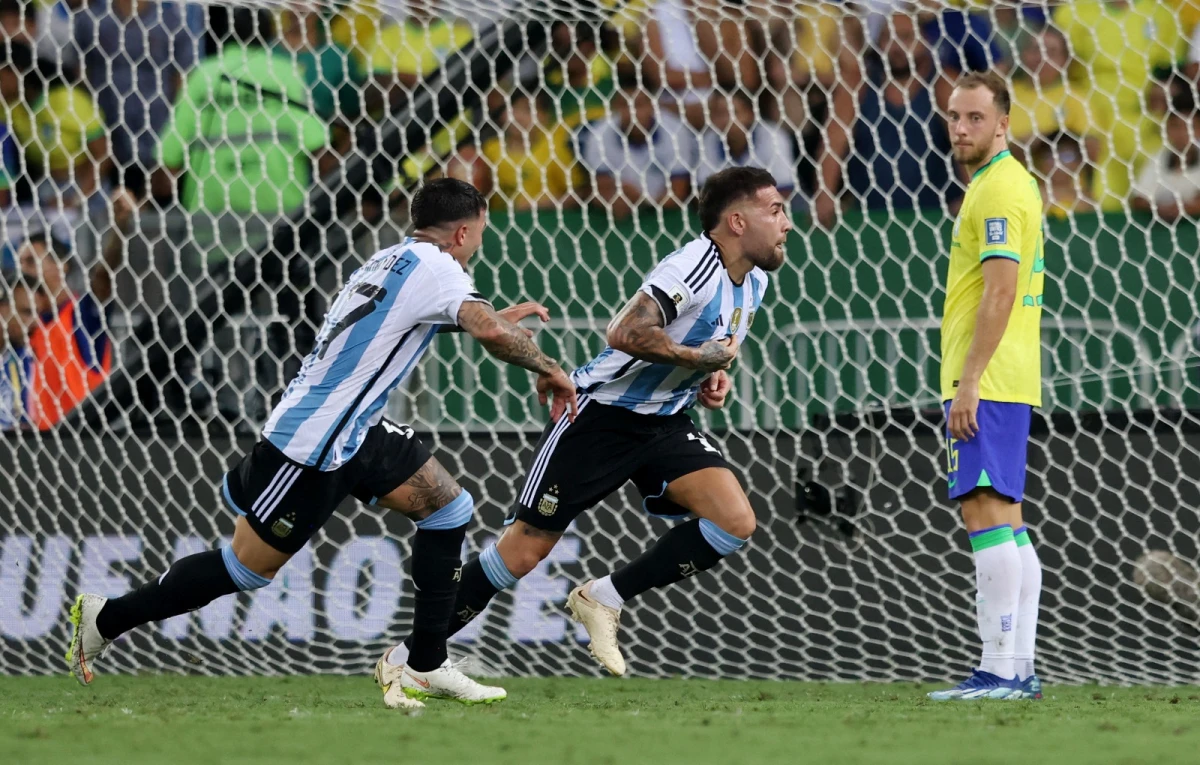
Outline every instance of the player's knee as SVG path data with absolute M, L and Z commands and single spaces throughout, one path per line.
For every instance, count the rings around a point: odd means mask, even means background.
M 269 585 L 280 567 L 260 567 L 262 571 L 254 571 L 239 559 L 231 546 L 225 546 L 221 551 L 223 561 L 228 574 L 240 591 L 246 591 L 261 588 Z
M 719 525 L 728 534 L 739 539 L 748 541 L 756 530 L 756 518 L 752 510 L 748 506 L 744 509 L 732 514 Z
M 472 495 L 467 490 L 462 490 L 458 496 L 429 515 L 415 523 L 418 529 L 438 531 L 456 529 L 469 523 L 474 513 L 474 504 Z
M 560 535 L 555 534 L 531 535 L 524 533 L 514 525 L 508 529 L 496 545 L 498 556 L 510 573 L 519 580 L 534 570 L 549 554 Z
M 535 569 L 548 554 L 548 550 L 544 551 L 537 546 L 525 544 L 507 549 L 502 556 L 505 565 L 512 574 L 519 579 L 527 575 Z

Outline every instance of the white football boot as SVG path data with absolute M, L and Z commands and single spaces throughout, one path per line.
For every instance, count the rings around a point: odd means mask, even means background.
M 589 651 L 612 675 L 621 676 L 626 672 L 626 664 L 619 647 L 617 639 L 621 610 L 606 606 L 592 599 L 589 594 L 592 581 L 571 590 L 566 605 L 573 621 L 583 624 L 590 637 Z
M 419 700 L 406 695 L 400 681 L 405 669 L 405 665 L 395 665 L 386 661 L 392 650 L 388 648 L 375 666 L 374 679 L 376 683 L 382 690 L 385 705 L 390 708 L 412 711 L 422 709 L 425 705 Z
M 404 693 L 412 700 L 423 699 L 446 699 L 469 705 L 488 704 L 501 701 L 508 695 L 503 688 L 483 685 L 469 678 L 460 671 L 447 659 L 439 668 L 425 672 L 420 672 L 409 667 L 405 667 L 399 681 Z
M 66 658 L 70 674 L 82 685 L 89 685 L 95 677 L 90 664 L 99 658 L 112 642 L 103 638 L 96 625 L 97 616 L 107 602 L 107 598 L 92 594 L 81 594 L 76 599 L 69 612 L 69 619 L 72 625 L 72 634 Z

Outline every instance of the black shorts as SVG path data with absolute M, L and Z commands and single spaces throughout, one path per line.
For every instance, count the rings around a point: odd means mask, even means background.
M 296 463 L 268 441 L 261 441 L 224 476 L 222 495 L 232 510 L 245 517 L 263 541 L 281 552 L 296 553 L 326 523 L 347 495 L 372 504 L 404 483 L 431 458 L 429 451 L 409 427 L 385 421 L 370 428 L 355 456 L 337 469 L 325 472 Z
M 564 531 L 577 516 L 632 480 L 643 497 L 643 508 L 652 515 L 679 517 L 690 512 L 663 497 L 667 484 L 680 477 L 709 467 L 730 467 L 716 446 L 699 432 L 686 412 L 666 416 L 639 414 L 621 407 L 601 403 L 580 395 L 580 410 L 574 424 L 565 417 L 545 428 L 529 464 L 525 483 L 506 524 L 518 519 L 546 531 Z

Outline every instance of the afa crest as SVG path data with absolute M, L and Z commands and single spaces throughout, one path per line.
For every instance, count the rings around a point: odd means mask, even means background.
M 538 512 L 544 516 L 552 516 L 556 511 L 559 500 L 558 495 L 558 486 L 553 484 L 541 498 L 537 507 Z
M 289 535 L 294 527 L 295 513 L 291 513 L 282 517 L 275 521 L 271 528 L 272 533 L 276 536 L 281 538 Z
M 731 334 L 737 332 L 742 316 L 742 307 L 736 307 L 731 315 L 730 326 L 729 330 Z

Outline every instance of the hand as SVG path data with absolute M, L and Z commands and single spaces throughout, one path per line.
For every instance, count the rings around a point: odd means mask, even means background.
M 978 383 L 968 384 L 960 382 L 958 389 L 950 407 L 948 421 L 948 428 L 952 438 L 966 442 L 979 433 L 977 418 L 977 412 L 980 400 Z
M 552 371 L 538 376 L 536 383 L 539 403 L 543 406 L 547 404 L 552 394 L 550 415 L 553 422 L 559 422 L 565 411 L 571 422 L 575 421 L 578 411 L 578 404 L 575 385 L 561 367 L 555 367 Z
M 814 216 L 819 224 L 824 228 L 831 229 L 835 223 L 837 210 L 837 203 L 833 196 L 827 192 L 821 191 L 816 196 L 813 203 Z
M 1156 212 L 1159 218 L 1166 222 L 1173 222 L 1180 217 L 1180 209 L 1178 205 L 1174 203 L 1163 204 L 1157 205 Z
M 718 410 L 723 408 L 724 402 L 732 387 L 729 375 L 724 370 L 719 370 L 702 382 L 698 399 L 699 403 L 705 408 L 711 410 Z
M 541 304 L 533 301 L 529 301 L 497 311 L 498 315 L 515 325 L 528 316 L 537 315 L 543 323 L 550 320 L 549 310 Z M 534 334 L 532 330 L 522 327 L 522 331 L 525 332 L 526 336 L 532 338 Z
M 139 206 L 133 194 L 126 188 L 120 186 L 111 196 L 111 202 L 113 209 L 113 222 L 120 230 L 125 230 Z
M 735 336 L 729 336 L 719 340 L 711 340 L 706 342 L 699 347 L 699 356 L 695 368 L 700 371 L 713 372 L 730 368 L 738 352 L 739 344 Z

